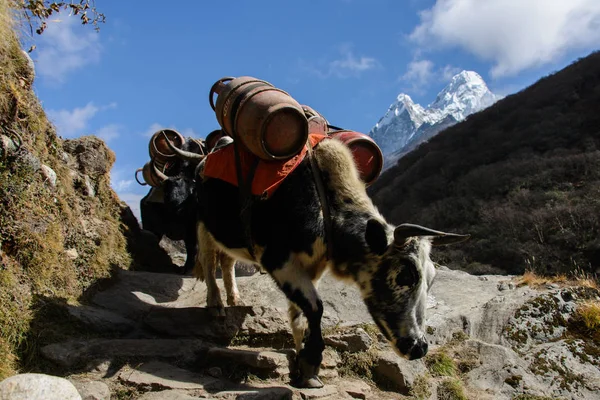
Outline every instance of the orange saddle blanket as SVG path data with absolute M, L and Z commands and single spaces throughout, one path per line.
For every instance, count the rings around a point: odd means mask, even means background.
M 306 144 L 301 152 L 289 159 L 278 161 L 271 161 L 259 160 L 256 169 L 252 183 L 251 190 L 252 194 L 264 198 L 270 197 L 290 173 L 295 170 L 305 157 L 308 150 Z M 230 144 L 210 154 L 206 157 L 203 175 L 207 178 L 216 178 L 227 182 L 238 187 L 238 182 L 236 170 L 234 146 Z M 243 176 L 247 178 L 251 168 L 257 157 L 242 146 L 239 146 L 241 163 Z M 313 148 L 328 136 L 321 134 L 309 134 L 309 140 L 310 144 Z

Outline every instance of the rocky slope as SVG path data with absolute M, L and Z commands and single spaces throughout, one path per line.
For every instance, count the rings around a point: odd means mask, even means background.
M 386 169 L 395 164 L 398 159 L 449 126 L 463 120 L 468 116 L 484 109 L 496 102 L 500 97 L 491 92 L 480 75 L 472 71 L 463 71 L 453 77 L 449 83 L 437 96 L 434 102 L 426 108 L 414 103 L 410 96 L 403 93 L 398 96 L 395 102 L 391 104 L 387 112 L 372 129 L 369 134 L 378 144 L 382 150 L 385 160 L 384 168 Z
M 532 398 L 600 399 L 600 342 L 580 334 L 575 323 L 578 306 L 586 299 L 600 300 L 598 289 L 550 283 L 533 290 L 509 276 L 474 276 L 440 267 L 428 303 L 427 331 L 432 348 L 424 359 L 410 362 L 396 356 L 374 326 L 356 288 L 325 276 L 320 286 L 325 307 L 324 326 L 327 348 L 321 374 L 326 384 L 323 389 L 299 390 L 290 386 L 288 375 L 293 352 L 286 313 L 287 301 L 267 275 L 256 274 L 238 279 L 241 295 L 246 306 L 228 307 L 225 320 L 215 320 L 205 308 L 206 287 L 192 278 L 144 272 L 120 271 L 116 277 L 88 294 L 86 303 L 65 306 L 71 321 L 82 327 L 78 333 L 67 340 L 46 345 L 40 350 L 50 363 L 44 372 L 66 378 L 77 388 L 82 398 L 175 399 L 211 398 L 216 399 L 339 399 L 461 398 L 498 399 Z M 0 382 L 0 394 L 9 386 L 14 388 L 18 383 Z M 27 383 L 43 377 L 26 375 Z
M 37 362 L 39 343 L 51 339 L 54 329 L 53 304 L 75 300 L 99 279 L 109 277 L 115 268 L 160 267 L 164 269 L 172 264 L 167 254 L 141 232 L 130 211 L 110 188 L 109 172 L 115 160 L 114 153 L 98 138 L 91 136 L 70 140 L 60 139 L 49 122 L 32 88 L 36 74 L 30 58 L 21 48 L 14 29 L 8 0 L 0 0 L 0 378 L 11 375 L 17 370 L 30 369 Z

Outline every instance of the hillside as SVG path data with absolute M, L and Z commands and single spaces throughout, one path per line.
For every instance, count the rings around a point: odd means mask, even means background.
M 102 278 L 109 277 L 115 269 L 137 268 L 151 258 L 157 263 L 171 262 L 167 255 L 149 250 L 136 251 L 145 243 L 131 210 L 122 203 L 110 187 L 109 172 L 116 157 L 100 138 L 88 136 L 73 140 L 62 140 L 49 122 L 32 88 L 35 72 L 28 58 L 21 49 L 7 0 L 0 0 L 0 379 L 12 374 L 17 370 L 26 371 L 40 367 L 34 365 L 41 346 L 49 340 L 60 338 L 64 331 L 79 328 L 68 324 L 64 313 L 57 305 L 77 302 L 84 291 Z
M 575 269 L 596 273 L 600 265 L 600 108 L 600 52 L 595 52 L 550 76 L 447 129 L 402 158 L 369 189 L 380 210 L 395 223 L 411 221 L 440 229 L 472 234 L 472 239 L 463 245 L 437 251 L 438 259 L 453 268 L 461 268 L 473 273 L 521 273 L 528 268 L 543 273 L 567 272 Z

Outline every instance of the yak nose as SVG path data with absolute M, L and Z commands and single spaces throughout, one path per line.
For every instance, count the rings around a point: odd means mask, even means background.
M 403 354 L 410 360 L 413 360 L 421 358 L 427 354 L 428 350 L 428 344 L 426 339 L 423 337 L 419 339 L 406 338 L 402 339 L 397 342 L 398 350 Z
M 422 339 L 417 340 L 415 344 L 410 351 L 409 356 L 409 360 L 413 360 L 421 358 L 427 354 L 428 350 L 428 344 L 425 338 L 420 338 Z

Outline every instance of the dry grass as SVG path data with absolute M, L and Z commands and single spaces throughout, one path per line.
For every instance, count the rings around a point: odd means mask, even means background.
M 437 390 L 437 400 L 468 400 L 463 385 L 461 381 L 455 378 L 448 378 L 439 383 Z
M 573 317 L 572 323 L 577 325 L 578 330 L 582 333 L 588 336 L 594 340 L 600 342 L 600 301 L 596 300 L 589 300 L 581 303 L 577 308 Z
M 580 270 L 577 270 L 569 276 L 562 274 L 551 276 L 544 276 L 532 271 L 526 271 L 521 277 L 517 277 L 517 286 L 528 286 L 534 288 L 539 288 L 551 284 L 556 284 L 562 287 L 567 286 L 578 286 L 598 289 L 598 281 L 595 277 Z
M 457 372 L 457 367 L 455 362 L 453 358 L 448 355 L 444 349 L 439 349 L 439 350 L 428 354 L 425 358 L 425 363 L 428 369 L 433 376 L 455 376 Z

